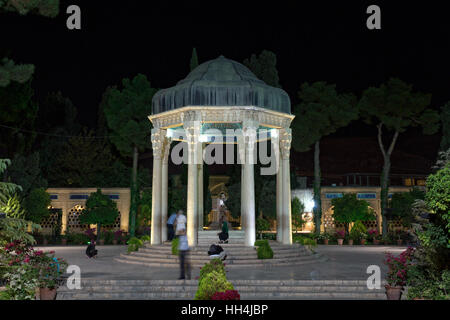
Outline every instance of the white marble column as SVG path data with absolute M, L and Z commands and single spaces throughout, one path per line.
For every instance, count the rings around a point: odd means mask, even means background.
M 197 193 L 198 201 L 198 230 L 203 230 L 203 224 L 204 206 L 203 204 L 204 200 L 203 187 L 204 189 L 203 172 L 203 145 L 200 141 L 198 144 L 198 160 L 199 164 L 197 165 L 198 167 L 198 195 Z
M 198 163 L 198 144 L 201 122 L 199 121 L 188 121 L 183 123 L 186 134 L 188 146 L 188 174 L 187 197 L 187 234 L 189 246 L 194 247 L 197 245 L 198 231 Z
M 163 242 L 167 241 L 167 231 L 168 209 L 168 162 L 170 150 L 171 139 L 167 137 L 164 137 L 164 139 L 162 155 L 162 165 L 161 200 L 161 241 Z M 167 131 L 164 130 L 162 131 L 165 136 Z
M 244 182 L 244 163 L 242 163 L 241 166 L 241 229 L 244 230 L 245 230 L 246 224 L 246 215 L 244 214 L 245 210 L 244 200 L 246 199 L 245 193 Z
M 161 194 L 162 172 L 162 142 L 164 138 L 162 131 L 158 128 L 154 128 L 156 129 L 152 129 L 152 138 L 151 136 L 153 151 L 153 169 L 152 176 L 153 174 L 152 185 L 152 209 L 151 232 L 151 245 L 157 245 L 162 243 L 161 230 Z
M 282 244 L 292 244 L 292 232 L 291 209 L 291 199 L 290 176 L 290 164 L 289 160 L 290 154 L 290 150 L 292 137 L 290 128 L 286 128 L 282 130 L 281 129 L 280 142 L 281 164 L 282 168 L 282 205 L 283 209 L 282 214 Z
M 245 241 L 245 246 L 253 246 L 256 238 L 255 213 L 255 199 L 254 176 L 254 164 L 256 160 L 254 153 L 256 145 L 256 131 L 258 127 L 258 122 L 251 120 L 244 120 L 243 125 L 243 131 L 245 147 L 245 162 L 243 165 L 243 193 L 242 202 L 244 219 Z
M 283 238 L 282 239 L 283 231 L 283 220 L 282 216 L 283 210 L 283 192 L 282 194 L 283 180 L 282 166 L 279 159 L 279 165 L 276 178 L 276 206 L 277 228 L 277 241 L 281 243 Z

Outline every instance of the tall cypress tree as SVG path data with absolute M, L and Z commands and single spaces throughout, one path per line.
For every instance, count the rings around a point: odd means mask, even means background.
M 105 108 L 105 113 L 108 126 L 112 131 L 111 141 L 124 156 L 132 157 L 133 161 L 133 166 L 131 184 L 130 232 L 130 236 L 134 236 L 138 201 L 137 179 L 138 161 L 139 152 L 150 148 L 150 144 L 151 124 L 147 117 L 151 112 L 151 100 L 157 89 L 152 88 L 146 76 L 139 74 L 132 79 L 124 79 L 122 82 L 122 90 L 114 88 L 110 90 Z
M 190 69 L 191 71 L 197 67 L 199 63 L 198 62 L 198 58 L 196 48 L 193 48 L 192 54 L 190 62 Z

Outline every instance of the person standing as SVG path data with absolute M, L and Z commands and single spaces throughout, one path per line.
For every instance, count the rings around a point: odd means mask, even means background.
M 187 220 L 185 214 L 184 216 L 184 211 L 180 209 L 179 211 L 178 209 L 177 215 L 175 221 L 175 229 L 176 235 L 180 235 L 180 233 L 182 230 L 186 231 L 186 222 Z
M 219 233 L 219 237 L 220 243 L 224 243 L 222 242 L 228 243 L 228 236 L 229 238 L 228 229 L 228 223 L 226 217 L 224 216 L 222 224 L 222 231 L 223 232 Z
M 189 258 L 189 248 L 188 241 L 186 233 L 186 229 L 184 228 L 179 230 L 179 234 L 178 236 L 179 240 L 179 244 L 178 248 L 179 252 L 180 268 L 180 276 L 179 280 L 185 279 L 186 276 L 188 280 L 189 279 L 191 278 L 191 274 Z
M 174 226 L 175 220 L 177 216 L 176 213 L 172 213 L 169 218 L 167 222 L 167 227 L 168 237 L 167 237 L 169 241 L 172 241 L 174 237 L 175 233 Z

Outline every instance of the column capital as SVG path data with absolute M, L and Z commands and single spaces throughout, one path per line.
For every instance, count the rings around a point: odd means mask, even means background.
M 152 129 L 151 139 L 153 151 L 153 157 L 156 159 L 161 159 L 162 157 L 163 147 L 164 131 L 158 128 L 153 128 L 155 129 Z
M 291 146 L 292 138 L 292 130 L 289 128 L 282 128 L 284 129 L 280 129 L 280 138 L 279 142 L 280 146 L 280 151 L 282 159 L 289 159 Z

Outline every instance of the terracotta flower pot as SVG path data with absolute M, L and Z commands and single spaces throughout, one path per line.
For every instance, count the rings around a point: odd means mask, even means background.
M 366 239 L 361 239 L 360 242 L 361 245 L 365 245 L 366 241 Z
M 56 298 L 57 293 L 57 289 L 55 288 L 52 289 L 48 288 L 41 288 L 39 289 L 40 293 L 40 300 L 55 300 Z
M 348 241 L 348 245 L 353 245 L 353 239 L 349 239 Z
M 337 239 L 338 245 L 343 245 L 343 240 L 345 239 Z
M 380 241 L 376 239 L 374 239 L 373 242 L 374 245 L 379 245 Z
M 388 300 L 400 300 L 402 295 L 403 288 L 402 286 L 398 286 L 392 287 L 388 285 L 385 285 L 386 291 L 386 295 Z
M 67 245 L 67 239 L 63 238 L 62 240 L 61 238 L 61 244 L 63 245 Z
M 324 245 L 328 245 L 329 239 L 324 239 L 323 241 Z
M 117 245 L 118 244 L 118 240 L 114 239 L 113 241 L 113 245 Z
M 99 245 L 104 245 L 105 241 L 104 239 L 100 239 L 99 241 Z
M 403 241 L 400 239 L 398 240 L 397 241 L 397 245 L 400 246 L 401 246 Z

